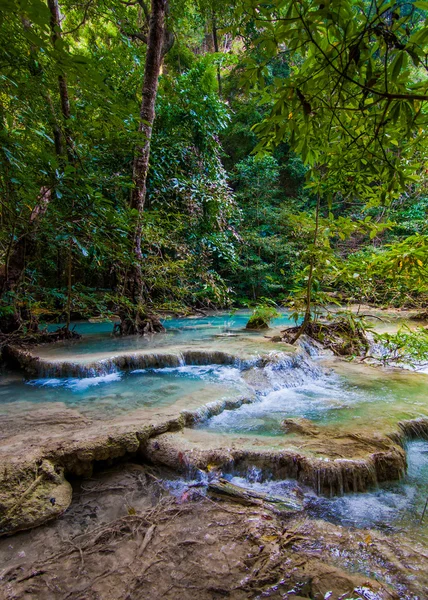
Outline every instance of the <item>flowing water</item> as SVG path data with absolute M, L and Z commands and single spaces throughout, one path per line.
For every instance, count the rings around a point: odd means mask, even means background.
M 384 484 L 377 489 L 365 494 L 350 494 L 345 496 L 328 499 L 324 498 L 313 498 L 311 504 L 311 511 L 314 515 L 342 525 L 360 528 L 375 528 L 391 532 L 402 532 L 412 539 L 428 544 L 428 509 L 422 519 L 428 495 L 428 441 L 414 441 L 407 444 L 408 471 L 404 479 L 400 482 L 395 482 Z
M 77 324 L 76 330 L 85 335 L 81 340 L 44 346 L 37 349 L 37 355 L 48 361 L 93 362 L 121 354 L 197 349 L 206 352 L 228 352 L 237 359 L 230 364 L 173 364 L 163 368 L 127 369 L 115 368 L 108 372 L 94 373 L 94 377 L 26 377 L 20 372 L 8 372 L 0 376 L 0 415 L 13 412 L 13 405 L 61 403 L 94 419 L 107 419 L 137 410 L 150 410 L 178 404 L 182 407 L 201 405 L 217 400 L 245 396 L 255 400 L 234 410 L 226 410 L 197 426 L 199 432 L 216 436 L 227 447 L 229 437 L 238 435 L 250 439 L 262 438 L 280 439 L 284 434 L 281 424 L 284 418 L 305 417 L 320 427 L 333 427 L 345 431 L 387 433 L 400 420 L 428 416 L 428 375 L 396 370 L 385 370 L 323 357 L 311 357 L 305 353 L 287 354 L 285 346 L 271 343 L 259 332 L 253 332 L 243 329 L 250 313 L 241 311 L 236 313 L 219 313 L 205 317 L 165 320 L 166 333 L 147 337 L 114 338 L 111 323 Z M 403 482 L 385 485 L 369 493 L 330 499 L 312 499 L 311 512 L 326 519 L 356 527 L 404 528 L 428 541 L 428 513 L 420 528 L 419 522 L 428 490 L 428 442 L 414 441 L 408 445 L 409 471 Z M 275 493 L 289 483 L 262 481 L 256 474 L 247 484 L 267 488 Z M 268 334 L 292 323 L 285 311 Z M 237 361 L 242 356 L 254 358 L 253 362 Z M 265 357 L 261 364 L 256 358 Z
M 186 367 L 144 370 L 140 369 L 129 372 L 116 372 L 101 376 L 81 378 L 54 378 L 24 379 L 20 373 L 9 373 L 0 378 L 0 413 L 13 410 L 13 404 L 24 402 L 35 404 L 54 403 L 63 403 L 67 408 L 76 409 L 84 415 L 93 419 L 109 419 L 139 409 L 149 409 L 166 407 L 180 402 L 193 406 L 195 398 L 200 403 L 208 403 L 219 398 L 233 397 L 247 392 L 247 386 L 237 375 L 238 371 L 232 367 L 224 366 L 184 366 Z
M 327 361 L 304 361 L 299 368 L 287 369 L 284 363 L 269 365 L 263 369 L 255 368 L 249 373 L 243 373 L 243 377 L 259 391 L 259 401 L 232 411 L 226 411 L 200 426 L 214 432 L 241 434 L 248 433 L 272 436 L 280 436 L 284 434 L 281 424 L 283 419 L 301 417 L 312 420 L 319 425 L 334 425 L 338 427 L 365 430 L 387 431 L 401 420 L 428 416 L 428 375 L 422 374 L 384 370 L 331 360 Z

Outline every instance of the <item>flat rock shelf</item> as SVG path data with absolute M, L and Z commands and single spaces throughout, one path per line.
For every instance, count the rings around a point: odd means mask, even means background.
M 323 353 L 303 339 L 299 349 L 270 341 L 289 318 L 285 313 L 268 332 L 249 332 L 243 328 L 248 313 L 184 319 L 167 326 L 167 332 L 148 338 L 115 339 L 105 324 L 83 325 L 89 339 L 38 347 L 30 351 L 15 346 L 8 349 L 9 364 L 15 366 L 2 374 L 0 388 L 0 534 L 7 535 L 43 524 L 65 513 L 73 503 L 74 478 L 88 478 L 118 463 L 130 462 L 170 470 L 185 485 L 195 486 L 204 493 L 239 490 L 234 496 L 260 495 L 280 500 L 286 496 L 276 493 L 281 482 L 294 482 L 304 512 L 340 526 L 345 504 L 334 504 L 340 498 L 364 498 L 373 505 L 375 492 L 378 510 L 385 522 L 397 523 L 396 514 L 402 510 L 410 533 L 412 509 L 417 522 L 427 493 L 428 471 L 422 467 L 408 479 L 408 458 L 426 452 L 423 440 L 428 439 L 428 375 L 399 369 L 382 369 L 337 359 Z M 425 544 L 427 525 L 421 521 L 416 536 L 418 543 Z M 391 512 L 384 511 L 386 499 L 393 498 Z M 407 490 L 401 506 L 397 498 Z M 365 527 L 364 519 L 358 519 L 357 527 Z M 381 516 L 373 526 L 382 528 Z M 368 527 L 374 523 L 367 514 Z

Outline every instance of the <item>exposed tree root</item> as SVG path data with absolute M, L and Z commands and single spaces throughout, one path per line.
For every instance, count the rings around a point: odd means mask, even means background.
M 320 343 L 326 348 L 332 350 L 334 354 L 341 356 L 366 354 L 369 348 L 369 342 L 363 327 L 344 319 L 340 319 L 332 322 L 308 322 L 305 327 L 304 332 L 310 338 Z M 288 328 L 282 332 L 283 336 L 282 341 L 289 343 L 294 343 L 301 333 L 301 326 Z
M 66 327 L 61 327 L 54 331 L 49 331 L 45 329 L 40 330 L 37 322 L 33 321 L 30 323 L 22 323 L 18 329 L 9 333 L 3 333 L 0 329 L 0 351 L 4 352 L 4 358 L 8 359 L 7 347 L 11 345 L 27 347 L 48 343 L 54 343 L 59 341 L 80 339 L 82 336 L 73 330 Z
M 366 596 L 352 592 L 365 589 L 376 600 L 400 599 L 393 587 L 407 577 L 405 553 L 400 550 L 396 560 L 385 542 L 373 532 L 374 556 L 369 556 L 367 544 L 363 543 L 366 532 L 348 534 L 346 530 L 301 516 L 289 517 L 285 520 L 259 506 L 226 511 L 227 502 L 216 503 L 208 499 L 181 504 L 171 498 L 163 497 L 158 504 L 137 514 L 122 516 L 61 541 L 57 537 L 73 518 L 70 513 L 59 527 L 51 525 L 27 540 L 27 554 L 1 573 L 0 585 L 18 600 L 31 596 L 35 599 L 50 597 L 54 600 L 101 598 L 136 600 L 147 598 L 173 600 L 178 597 L 184 600 L 213 600 L 225 597 L 241 600 L 260 597 L 288 597 L 338 600 L 347 597 Z M 367 574 L 355 572 L 346 565 L 346 552 L 355 552 L 366 570 L 376 571 L 380 582 L 368 578 Z M 57 551 L 39 557 L 40 543 L 55 542 Z M 418 562 L 418 575 L 422 572 L 426 561 L 424 557 Z M 419 591 L 412 578 L 408 577 L 403 582 Z M 387 576 L 392 581 L 390 588 L 382 583 Z M 120 505 L 121 497 L 118 493 L 116 500 Z M 395 567 L 390 575 L 391 563 Z
M 114 325 L 114 333 L 121 336 L 134 335 L 144 335 L 162 332 L 166 331 L 158 316 L 140 307 L 132 311 L 128 310 L 121 311 L 120 316 L 120 322 Z

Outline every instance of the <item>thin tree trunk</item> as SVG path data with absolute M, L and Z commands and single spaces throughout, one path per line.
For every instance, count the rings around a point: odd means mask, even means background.
M 62 71 L 58 76 L 58 85 L 62 116 L 63 120 L 63 129 L 68 163 L 72 165 L 76 162 L 73 139 L 70 128 L 71 107 L 66 74 Z M 62 35 L 61 24 L 61 15 L 58 0 L 47 0 L 48 5 L 51 15 L 50 23 L 52 44 L 55 48 Z M 69 332 L 70 322 L 72 287 L 72 270 L 73 248 L 73 239 L 70 231 L 70 235 L 67 254 L 67 291 L 66 314 L 66 325 L 65 330 Z M 74 208 L 74 199 L 71 206 L 71 223 L 72 223 Z
M 216 19 L 215 12 L 213 12 L 212 17 L 212 30 L 214 49 L 215 53 L 219 53 L 219 48 L 217 30 L 217 24 Z M 221 98 L 222 94 L 222 84 L 221 77 L 220 64 L 217 64 L 217 71 L 218 89 L 219 95 Z
M 69 331 L 71 319 L 71 309 L 72 287 L 72 258 L 73 244 L 71 236 L 69 242 L 68 252 L 67 277 L 67 293 L 66 316 L 66 331 Z
M 121 315 L 120 333 L 124 334 L 143 333 L 155 331 L 164 329 L 156 318 L 149 316 L 143 306 L 144 286 L 141 267 L 142 257 L 141 243 L 142 239 L 142 222 L 146 196 L 152 133 L 155 116 L 155 106 L 161 69 L 164 55 L 172 45 L 173 38 L 166 29 L 166 16 L 168 8 L 168 0 L 152 0 L 144 75 L 139 131 L 142 138 L 142 144 L 137 146 L 133 166 L 133 187 L 130 204 L 131 208 L 137 211 L 137 220 L 134 232 L 133 243 L 133 255 L 134 263 L 125 276 L 124 293 L 133 306 L 133 310 L 125 309 Z
M 73 163 L 75 159 L 74 150 L 74 146 L 69 125 L 69 120 L 71 116 L 71 111 L 67 80 L 65 73 L 60 73 L 58 76 L 58 83 L 61 107 L 64 124 L 63 128 L 66 142 L 67 156 L 69 161 Z M 51 27 L 51 38 L 54 48 L 61 37 L 61 18 L 58 0 L 48 0 L 48 5 L 51 15 L 50 25 Z
M 320 198 L 319 192 L 317 198 L 315 228 L 313 242 L 313 251 L 311 256 L 306 291 L 306 308 L 303 322 L 296 335 L 291 342 L 293 344 L 302 336 L 311 321 L 312 290 L 313 275 L 315 264 L 315 252 L 317 243 L 319 227 Z

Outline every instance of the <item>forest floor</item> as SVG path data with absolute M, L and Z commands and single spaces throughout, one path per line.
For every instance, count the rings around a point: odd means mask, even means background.
M 163 481 L 174 474 L 135 464 L 127 463 L 97 474 L 90 479 L 74 481 L 73 502 L 68 510 L 58 519 L 35 529 L 0 539 L 0 598 L 7 600 L 31 599 L 66 600 L 206 599 L 229 598 L 238 600 L 252 598 L 326 599 L 333 600 L 359 598 L 366 600 L 423 600 L 428 588 L 428 555 L 407 539 L 374 531 L 352 529 L 309 518 L 305 512 L 284 518 L 259 507 L 246 507 L 230 502 L 216 502 L 204 496 L 195 488 L 173 495 L 165 488 Z

